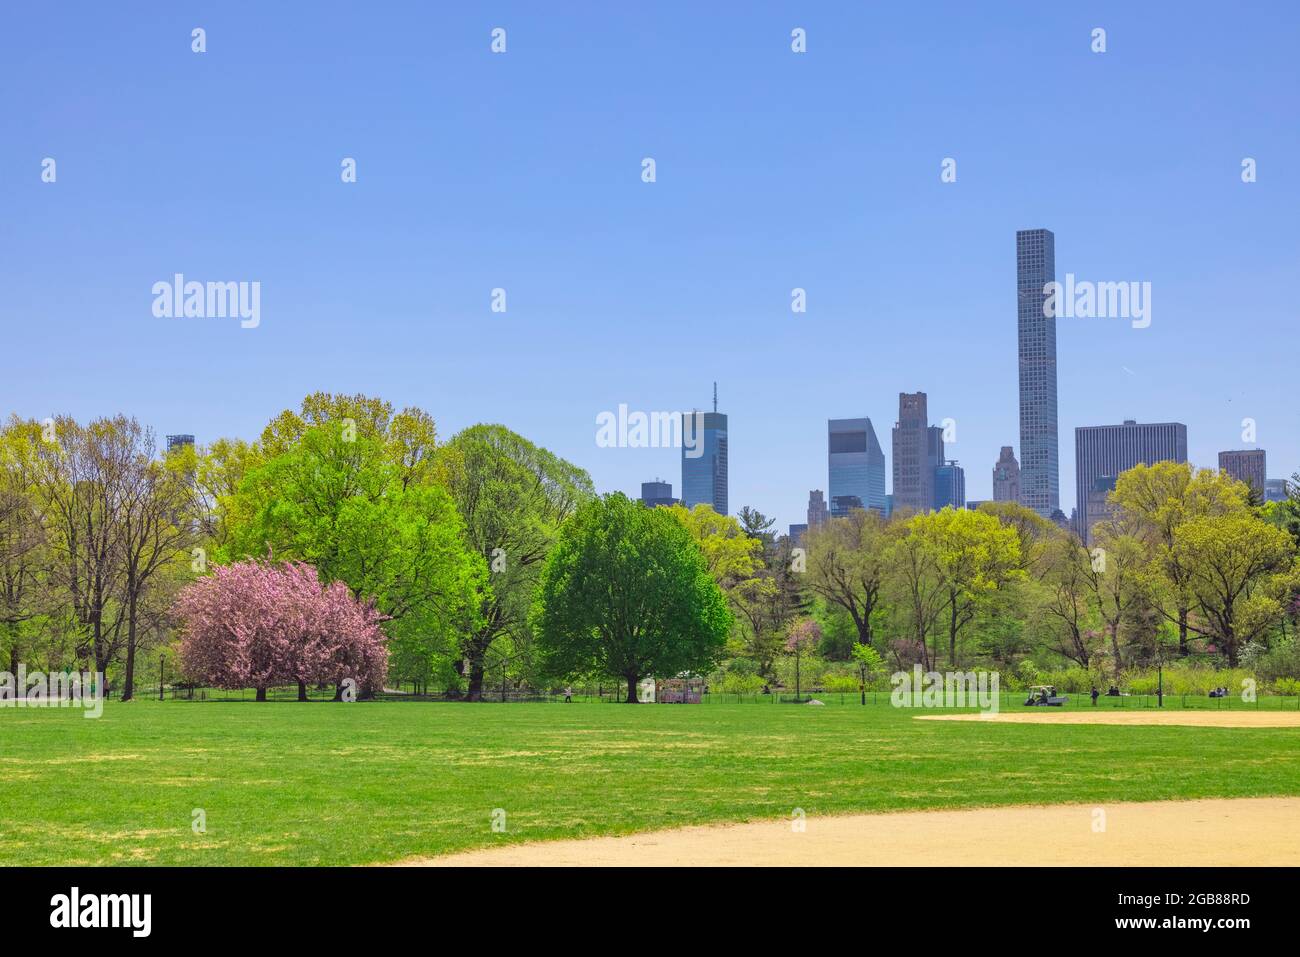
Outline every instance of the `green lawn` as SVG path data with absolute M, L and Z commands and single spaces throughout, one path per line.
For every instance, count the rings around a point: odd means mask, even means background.
M 533 704 L 214 702 L 109 702 L 98 721 L 73 710 L 0 708 L 0 864 L 363 864 L 521 840 L 610 834 L 695 823 L 788 816 L 798 806 L 811 815 L 853 811 L 1012 804 L 1300 794 L 1300 730 L 1018 725 L 919 721 L 882 703 L 878 706 Z M 193 834 L 190 821 L 196 807 L 206 812 L 207 833 Z M 496 807 L 506 810 L 506 833 L 493 833 L 490 816 Z

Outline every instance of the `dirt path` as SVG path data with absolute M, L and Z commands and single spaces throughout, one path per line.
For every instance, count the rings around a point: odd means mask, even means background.
M 807 818 L 804 832 L 794 832 L 790 820 L 698 827 L 620 837 L 533 843 L 402 862 L 411 866 L 774 865 L 994 865 L 1213 865 L 1300 865 L 1300 798 L 1250 798 L 913 812 Z
M 965 713 L 957 714 L 938 714 L 917 716 L 916 720 L 982 721 L 1007 723 L 1143 725 L 1243 728 L 1300 728 L 1300 712 L 1240 710 L 1200 710 L 1190 711 L 1168 710 L 1117 710 L 1059 711 L 1055 709 L 1045 708 L 1033 711 L 1001 712 L 994 714 Z

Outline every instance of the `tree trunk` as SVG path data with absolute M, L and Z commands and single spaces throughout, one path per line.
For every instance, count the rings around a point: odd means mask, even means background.
M 627 703 L 637 704 L 639 701 L 637 690 L 638 680 L 639 676 L 633 674 L 626 675 L 627 687 Z
M 1188 643 L 1188 608 L 1179 607 L 1178 612 L 1179 646 L 1179 652 L 1180 656 L 1185 657 L 1189 654 Z
M 343 686 L 341 682 L 336 683 L 335 692 L 333 699 L 334 701 L 338 702 L 343 700 Z
M 956 596 L 950 596 L 950 628 L 949 641 L 950 667 L 956 669 L 956 640 L 958 629 L 957 619 L 958 615 L 956 600 Z
M 485 668 L 481 657 L 470 660 L 469 677 L 466 696 L 468 701 L 481 701 L 485 672 Z
M 134 672 L 137 634 L 137 599 L 133 593 L 128 600 L 128 628 L 127 649 L 123 690 L 121 700 L 126 701 L 133 699 L 134 689 Z
M 307 686 L 305 682 L 300 680 L 298 683 L 298 701 L 305 702 L 308 700 L 307 690 Z
M 260 687 L 256 689 L 256 696 L 255 700 L 259 702 L 265 702 L 267 699 L 267 689 L 264 687 Z

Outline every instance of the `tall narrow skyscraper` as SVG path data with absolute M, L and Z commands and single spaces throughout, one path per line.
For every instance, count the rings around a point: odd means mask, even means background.
M 883 514 L 885 510 L 885 459 L 870 418 L 828 419 L 828 485 L 831 514 L 836 517 L 846 516 L 853 508 L 874 509 Z
M 728 511 L 728 422 L 727 415 L 717 412 L 716 383 L 715 384 L 713 412 L 683 413 L 682 472 L 682 504 L 689 508 L 699 504 L 709 504 L 718 514 L 725 515 Z
M 893 462 L 893 509 L 910 509 L 919 513 L 933 508 L 935 471 L 944 461 L 942 428 L 928 426 L 927 393 L 919 392 L 914 394 L 900 393 L 898 419 L 892 432 Z
M 1046 228 L 1016 231 L 1020 442 L 1020 502 L 1044 517 L 1050 517 L 1059 507 L 1059 472 L 1057 384 L 1056 317 L 1043 314 L 1048 295 L 1044 288 L 1055 279 L 1054 234 Z

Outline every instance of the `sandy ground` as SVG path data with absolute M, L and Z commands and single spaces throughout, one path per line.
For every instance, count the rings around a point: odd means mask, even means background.
M 1217 866 L 1300 865 L 1300 798 L 1249 798 L 912 812 L 807 818 L 803 832 L 794 831 L 790 820 L 698 827 L 620 837 L 533 843 L 401 862 L 413 866 L 750 866 L 961 865 L 1012 866 L 1020 865 Z
M 1300 727 L 1300 712 L 1262 711 L 1249 710 L 1159 711 L 1150 710 L 1132 711 L 1114 710 L 1060 711 L 1053 708 L 1034 711 L 1000 712 L 996 714 L 965 713 L 959 714 L 941 714 L 917 716 L 916 720 L 984 721 L 1003 723 L 1145 725 L 1247 728 L 1289 728 Z

